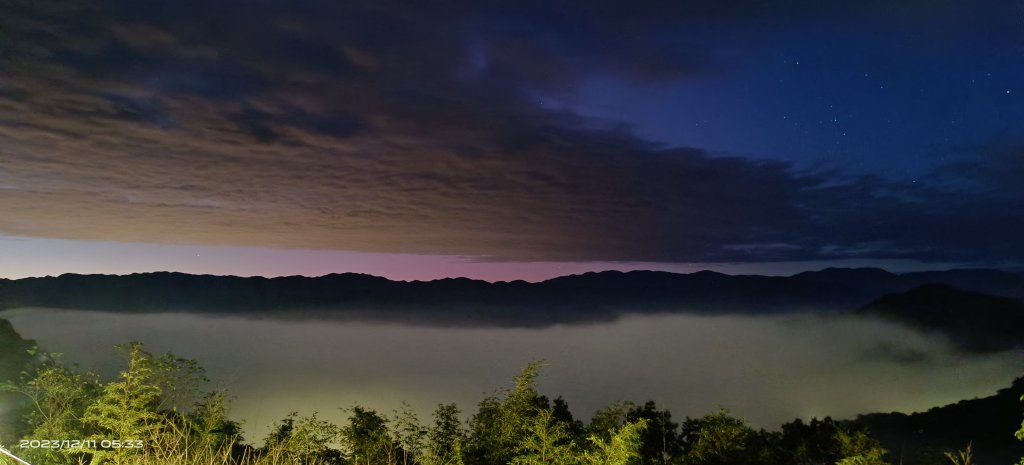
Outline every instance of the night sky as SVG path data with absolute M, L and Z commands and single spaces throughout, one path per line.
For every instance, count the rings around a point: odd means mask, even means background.
M 1024 257 L 1024 5 L 1015 1 L 789 1 L 679 2 L 446 1 L 442 2 L 221 0 L 121 1 L 6 0 L 0 3 L 0 257 L 0 277 L 86 272 L 179 271 L 245 275 L 317 274 L 353 270 L 403 279 L 467 276 L 489 279 L 538 279 L 596 268 L 712 269 L 773 274 L 834 265 L 881 266 L 894 270 L 959 267 L 1022 268 Z
M 1024 271 L 1024 3 L 1017 0 L 803 0 L 667 1 L 449 0 L 396 2 L 389 0 L 0 0 L 0 278 L 83 273 L 179 272 L 271 276 L 359 272 L 406 280 L 464 276 L 489 280 L 536 280 L 602 269 L 788 274 L 834 266 L 878 266 L 894 271 L 979 267 Z M 201 361 L 215 381 L 236 387 L 248 438 L 259 438 L 270 422 L 294 410 L 334 412 L 340 403 L 360 398 L 385 412 L 407 398 L 422 407 L 455 400 L 466 408 L 533 358 L 553 363 L 544 391 L 564 395 L 582 416 L 619 398 L 652 398 L 681 415 L 698 415 L 723 404 L 762 427 L 797 417 L 919 410 L 993 392 L 1019 374 L 1020 349 L 982 354 L 964 352 L 939 335 L 868 317 L 705 315 L 688 308 L 671 315 L 625 315 L 613 322 L 543 328 L 452 328 L 175 314 L 127 314 L 29 308 L 3 311 L 21 334 L 88 367 L 112 374 L 113 352 L 95 342 L 136 340 Z

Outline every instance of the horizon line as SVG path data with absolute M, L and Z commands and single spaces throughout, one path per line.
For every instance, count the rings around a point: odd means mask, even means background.
M 354 275 L 381 279 L 398 283 L 425 283 L 454 280 L 480 282 L 493 284 L 521 282 L 535 284 L 566 278 L 605 274 L 619 274 L 652 273 L 685 276 L 701 274 L 710 274 L 734 277 L 767 277 L 790 278 L 805 274 L 820 273 L 830 271 L 878 271 L 898 276 L 921 273 L 964 271 L 972 271 L 995 272 L 1011 274 L 1020 274 L 1024 271 L 993 267 L 956 267 L 909 271 L 894 271 L 878 266 L 849 267 L 829 266 L 824 268 L 810 269 L 789 274 L 730 273 L 706 269 L 687 272 L 650 269 L 633 269 L 629 270 L 607 269 L 570 273 L 540 280 L 517 279 L 505 280 L 492 280 L 462 276 L 448 276 L 431 279 L 397 279 L 377 274 L 352 271 L 341 271 L 315 275 L 303 274 L 275 275 L 270 276 L 257 274 L 250 275 L 203 273 L 166 270 L 154 271 L 141 271 L 125 273 L 88 273 L 66 272 L 55 275 L 51 274 L 13 278 L 0 277 L 0 281 L 17 281 L 37 279 L 53 279 L 68 276 L 95 277 L 124 277 L 167 274 L 206 277 L 250 279 L 264 279 L 268 280 L 294 278 L 317 279 L 334 276 Z

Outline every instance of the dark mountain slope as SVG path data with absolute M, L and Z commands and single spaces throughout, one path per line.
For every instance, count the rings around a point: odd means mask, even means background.
M 964 291 L 945 285 L 934 284 L 919 287 L 903 293 L 885 295 L 860 310 L 864 313 L 874 315 L 904 324 L 919 330 L 938 332 L 949 335 L 959 347 L 978 352 L 1005 350 L 1020 346 L 1024 341 L 1024 302 L 1012 298 L 996 297 L 976 292 Z
M 1020 399 L 1024 392 L 1024 378 L 1017 378 L 1011 387 L 998 391 L 995 395 L 979 399 L 965 400 L 952 404 L 909 415 L 898 413 L 879 413 L 860 416 L 851 422 L 857 426 L 866 427 L 893 455 L 889 459 L 893 463 L 922 463 L 925 456 L 935 456 L 937 452 L 948 450 L 962 450 L 968 443 L 972 443 L 976 463 L 987 465 L 1010 465 L 1018 462 L 1024 454 L 1024 443 L 1015 439 L 1014 432 L 1020 428 L 1024 406 Z M 949 463 L 943 459 L 940 463 Z
M 198 312 L 268 317 L 322 317 L 461 326 L 519 326 L 532 327 L 613 320 L 625 313 L 657 313 L 661 312 L 766 314 L 786 312 L 835 312 L 852 310 L 885 294 L 907 291 L 927 281 L 1018 298 L 1024 295 L 1024 277 L 1012 273 L 965 270 L 899 275 L 871 268 L 865 269 L 830 269 L 787 277 L 737 276 L 708 272 L 685 274 L 646 271 L 590 273 L 557 278 L 535 284 L 521 281 L 491 283 L 463 278 L 405 282 L 358 274 L 335 274 L 314 278 L 298 276 L 274 278 L 151 273 L 120 276 L 68 274 L 54 277 L 0 280 L 0 309 L 23 307 L 48 307 L 126 312 Z
M 9 321 L 0 319 L 0 384 L 15 381 L 19 378 L 22 371 L 27 369 L 33 358 L 28 351 L 36 346 L 34 341 L 24 339 L 14 329 Z M 24 402 L 23 396 L 17 393 L 0 391 L 0 441 L 8 445 L 18 435 L 13 426 L 18 424 L 18 417 L 23 414 L 21 408 Z

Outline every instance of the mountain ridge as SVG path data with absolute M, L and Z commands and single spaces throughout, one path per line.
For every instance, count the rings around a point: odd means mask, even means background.
M 803 312 L 843 312 L 859 308 L 883 295 L 908 291 L 925 284 L 945 284 L 959 289 L 1024 300 L 1024 275 L 994 270 L 954 270 L 897 274 L 876 268 L 830 268 L 787 276 L 733 275 L 706 271 L 686 274 L 657 271 L 606 271 L 564 276 L 538 282 L 514 281 L 490 282 L 465 278 L 448 278 L 430 281 L 397 281 L 362 273 L 337 273 L 320 276 L 246 277 L 159 272 L 118 275 L 83 275 L 79 274 L 0 280 L 0 309 L 44 307 L 125 312 L 192 312 L 275 316 L 353 318 L 457 326 L 509 326 L 534 327 L 613 320 L 627 313 L 772 314 Z
M 563 276 L 539 282 L 513 281 L 490 282 L 465 278 L 448 278 L 430 281 L 397 281 L 362 273 L 334 273 L 321 276 L 244 277 L 157 272 L 122 275 L 85 275 L 69 273 L 55 276 L 0 280 L 0 310 L 29 307 L 44 307 L 130 313 L 185 312 L 285 318 L 324 318 L 459 327 L 538 327 L 611 321 L 630 313 L 744 314 L 759 315 L 806 312 L 875 316 L 919 330 L 946 333 L 959 348 L 974 352 L 1006 351 L 1024 343 L 1024 330 L 1003 334 L 1014 328 L 1024 328 L 1024 274 L 997 270 L 975 269 L 896 273 L 877 268 L 828 268 L 785 276 L 735 275 L 707 271 L 686 274 L 658 271 L 605 271 Z M 945 313 L 938 322 L 927 319 Z

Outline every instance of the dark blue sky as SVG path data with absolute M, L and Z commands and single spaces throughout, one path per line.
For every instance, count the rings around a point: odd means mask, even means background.
M 1021 13 L 1006 1 L 1007 9 L 991 11 L 965 3 L 937 17 L 899 20 L 877 10 L 876 17 L 848 17 L 850 5 L 835 8 L 831 17 L 816 19 L 765 18 L 765 24 L 748 31 L 706 32 L 696 34 L 713 48 L 722 70 L 691 79 L 657 83 L 632 83 L 607 76 L 596 76 L 586 82 L 569 105 L 576 111 L 632 123 L 638 135 L 675 145 L 703 147 L 728 153 L 785 160 L 807 167 L 825 165 L 853 173 L 873 173 L 900 180 L 926 181 L 931 170 L 954 159 L 969 157 L 983 146 L 1018 139 L 1024 124 L 1024 24 Z
M 389 274 L 364 264 L 375 254 L 395 269 L 436 269 L 436 275 L 495 275 L 438 263 L 488 263 L 488 269 L 509 268 L 503 277 L 548 275 L 564 270 L 646 266 L 684 269 L 745 264 L 765 270 L 844 263 L 1019 267 L 1024 257 L 1024 186 L 1024 8 L 1018 2 L 884 1 L 688 2 L 445 2 L 428 6 L 398 2 L 154 1 L 103 0 L 94 2 L 16 2 L 0 5 L 0 233 L 8 253 L 29 241 L 64 240 L 58 248 L 81 253 L 39 257 L 53 273 L 76 269 L 83 260 L 111 264 L 130 249 L 137 269 L 158 269 L 180 248 L 210 251 L 256 265 L 228 272 L 280 275 L 269 257 L 292 250 L 293 263 L 312 251 L 333 251 L 335 258 L 297 271 L 312 274 L 330 267 Z M 225 271 L 220 265 L 185 266 L 173 259 L 177 269 Z M 547 272 L 523 271 L 522 263 L 552 264 Z

